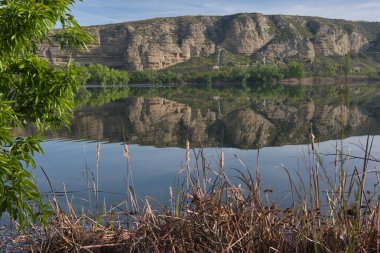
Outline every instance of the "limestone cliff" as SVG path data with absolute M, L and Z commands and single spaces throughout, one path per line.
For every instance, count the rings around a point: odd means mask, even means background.
M 227 16 L 198 16 L 154 19 L 142 21 L 91 27 L 86 28 L 96 39 L 95 43 L 89 46 L 89 52 L 72 52 L 73 60 L 84 64 L 97 63 L 113 67 L 137 70 L 146 69 L 162 69 L 188 60 L 193 57 L 200 56 L 208 56 L 216 53 L 220 48 L 235 54 L 250 55 L 254 58 L 261 57 L 266 59 L 275 58 L 300 57 L 312 59 L 317 55 L 328 56 L 345 54 L 349 52 L 357 52 L 375 48 L 379 44 L 380 32 L 380 23 L 356 22 L 320 18 L 277 15 L 264 15 L 255 13 L 253 14 L 239 14 Z M 66 62 L 69 56 L 69 51 L 61 50 L 58 45 L 42 45 L 40 49 L 40 55 L 45 56 L 54 64 L 58 65 Z

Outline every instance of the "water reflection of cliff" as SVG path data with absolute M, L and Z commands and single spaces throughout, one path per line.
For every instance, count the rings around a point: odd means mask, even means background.
M 341 125 L 343 125 L 345 135 L 378 134 L 377 107 L 372 105 L 347 107 L 347 106 L 319 104 L 311 100 L 294 105 L 288 105 L 279 101 L 269 101 L 264 103 L 246 102 L 244 107 L 239 107 L 232 101 L 226 101 L 214 98 L 215 106 L 210 109 L 195 109 L 185 104 L 158 97 L 154 98 L 130 97 L 130 98 L 111 103 L 97 108 L 86 107 L 76 111 L 74 120 L 69 130 L 62 129 L 57 132 L 46 134 L 52 138 L 67 138 L 118 141 L 147 145 L 164 146 L 183 146 L 187 138 L 195 145 L 212 146 L 231 146 L 243 148 L 262 146 L 304 143 L 308 141 L 308 130 L 312 122 L 314 133 L 323 140 L 340 137 Z

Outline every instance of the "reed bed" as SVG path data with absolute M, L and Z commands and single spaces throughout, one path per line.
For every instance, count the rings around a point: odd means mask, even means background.
M 224 167 L 224 151 L 219 154 L 216 169 L 212 168 L 201 149 L 195 153 L 196 161 L 194 167 L 190 168 L 190 144 L 186 142 L 186 166 L 179 177 L 177 185 L 169 188 L 169 199 L 166 206 L 146 196 L 144 206 L 141 210 L 136 205 L 130 210 L 122 210 L 115 208 L 93 217 L 83 214 L 77 214 L 68 201 L 69 211 L 64 213 L 57 202 L 53 202 L 55 213 L 54 217 L 47 228 L 33 227 L 28 234 L 23 236 L 26 251 L 35 252 L 263 252 L 380 252 L 380 205 L 377 188 L 370 192 L 365 189 L 365 179 L 368 174 L 368 162 L 371 158 L 371 138 L 369 137 L 364 148 L 363 165 L 361 169 L 350 169 L 348 160 L 349 156 L 337 147 L 335 162 L 332 167 L 333 175 L 327 175 L 318 153 L 318 144 L 311 136 L 310 160 L 307 166 L 310 177 L 306 179 L 284 167 L 284 171 L 288 176 L 292 196 L 288 206 L 281 207 L 271 200 L 272 189 L 262 187 L 259 165 L 252 169 L 246 167 L 237 155 L 236 159 L 244 165 L 242 169 L 236 171 L 237 177 L 230 181 Z M 132 187 L 130 169 L 128 163 L 128 189 Z M 124 157 L 129 160 L 128 146 L 124 145 Z M 131 194 L 130 199 L 137 202 L 136 196 Z M 321 182 L 325 182 L 322 190 Z

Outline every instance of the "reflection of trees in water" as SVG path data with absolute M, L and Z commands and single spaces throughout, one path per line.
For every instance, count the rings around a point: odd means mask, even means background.
M 350 101 L 353 106 L 343 106 L 343 113 L 340 106 L 333 97 L 336 93 L 336 88 L 327 87 L 323 89 L 319 88 L 312 91 L 304 88 L 292 90 L 297 96 L 301 93 L 313 96 L 315 99 L 304 99 L 297 102 L 278 99 L 264 99 L 265 103 L 250 99 L 224 99 L 220 98 L 212 101 L 206 101 L 210 108 L 205 108 L 200 104 L 202 99 L 182 99 L 183 103 L 176 102 L 172 100 L 155 97 L 150 98 L 132 97 L 107 104 L 97 108 L 87 107 L 77 110 L 70 131 L 62 130 L 48 135 L 52 137 L 97 139 L 99 134 L 102 140 L 121 141 L 125 138 L 128 142 L 146 145 L 167 146 L 183 146 L 187 138 L 196 145 L 213 146 L 231 146 L 248 148 L 261 146 L 306 143 L 308 139 L 308 130 L 312 122 L 316 136 L 322 140 L 339 138 L 342 121 L 345 135 L 378 134 L 378 122 L 376 118 L 378 114 L 376 100 L 361 98 L 354 94 Z M 321 103 L 323 99 L 330 100 L 328 104 Z M 366 94 L 362 88 L 361 96 Z M 328 94 L 322 92 L 333 92 Z M 185 104 L 192 104 L 191 107 Z

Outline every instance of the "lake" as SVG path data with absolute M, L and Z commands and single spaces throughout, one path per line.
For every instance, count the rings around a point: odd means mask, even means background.
M 66 188 L 67 194 L 76 206 L 89 206 L 87 185 L 86 166 L 90 171 L 90 183 L 91 193 L 93 182 L 92 177 L 96 177 L 96 151 L 97 143 L 83 140 L 50 140 L 43 143 L 45 157 L 36 157 L 37 164 L 43 167 L 48 175 L 56 195 L 62 195 Z M 185 148 L 161 148 L 134 144 L 129 146 L 130 162 L 134 187 L 138 197 L 142 202 L 145 196 L 150 196 L 166 204 L 169 194 L 169 186 L 175 186 L 177 178 L 182 168 L 186 167 Z M 311 147 L 307 145 L 286 145 L 278 147 L 266 147 L 259 150 L 259 164 L 262 180 L 262 184 L 265 189 L 269 187 L 274 191 L 274 199 L 278 199 L 278 204 L 285 204 L 290 201 L 288 177 L 282 165 L 292 171 L 299 171 L 304 177 L 308 179 L 308 158 Z M 123 155 L 123 143 L 101 143 L 101 148 L 99 166 L 99 198 L 103 201 L 105 199 L 108 204 L 118 204 L 124 201 L 127 195 L 127 190 L 125 180 L 127 176 L 127 162 Z M 254 173 L 257 167 L 257 159 L 258 151 L 254 149 L 245 150 L 234 148 L 223 148 L 225 156 L 225 171 L 233 178 L 236 174 L 233 169 L 240 169 L 244 171 L 245 167 L 235 156 L 236 154 L 250 171 Z M 332 140 L 320 143 L 319 151 L 323 154 L 324 164 L 328 170 L 334 171 L 335 148 L 337 141 Z M 345 152 L 355 156 L 362 157 L 364 152 L 359 146 L 366 143 L 366 136 L 345 138 L 343 142 Z M 221 148 L 204 148 L 204 152 L 210 165 L 217 170 Z M 36 178 L 41 191 L 46 193 L 50 191 L 46 178 L 41 171 L 37 169 Z M 380 136 L 375 136 L 372 155 L 375 159 L 380 158 Z M 371 191 L 378 181 L 374 173 L 366 182 Z M 351 158 L 351 166 L 362 168 L 363 160 Z M 369 167 L 372 171 L 378 169 L 378 163 L 372 162 Z M 195 156 L 191 155 L 191 168 L 195 167 Z
M 380 159 L 379 120 L 377 85 L 350 88 L 348 105 L 340 104 L 334 94 L 330 94 L 336 87 L 308 88 L 300 99 L 291 101 L 280 96 L 231 96 L 224 94 L 211 95 L 209 91 L 191 92 L 186 95 L 174 91 L 142 96 L 133 93 L 129 98 L 94 105 L 86 104 L 75 110 L 72 125 L 68 128 L 46 133 L 47 141 L 41 143 L 46 155 L 36 157 L 37 164 L 44 169 L 50 180 L 54 191 L 64 205 L 66 197 L 78 208 L 89 210 L 95 207 L 94 185 L 98 176 L 99 192 L 99 202 L 108 206 L 124 203 L 128 192 L 126 187 L 128 166 L 131 170 L 133 186 L 139 200 L 142 204 L 145 196 L 149 196 L 164 204 L 168 204 L 169 186 L 176 187 L 181 176 L 181 169 L 186 168 L 186 141 L 189 140 L 191 149 L 190 168 L 196 168 L 196 155 L 202 149 L 209 165 L 217 171 L 221 150 L 225 155 L 225 170 L 233 182 L 237 182 L 235 169 L 247 170 L 254 174 L 259 166 L 263 189 L 269 188 L 273 189 L 272 198 L 280 205 L 286 206 L 290 203 L 289 180 L 284 168 L 289 169 L 291 174 L 296 177 L 295 170 L 307 180 L 312 152 L 309 139 L 310 129 L 320 142 L 315 144 L 328 174 L 333 177 L 335 172 L 336 146 L 343 146 L 343 153 L 356 157 L 363 157 L 367 134 L 374 135 L 372 149 L 373 160 Z M 377 186 L 378 180 L 377 176 L 378 162 L 372 161 L 369 167 L 372 172 L 366 182 L 368 190 L 373 191 Z M 35 171 L 36 180 L 42 192 L 51 197 L 51 189 L 45 176 L 40 169 Z M 345 166 L 362 168 L 363 160 L 352 157 Z M 22 129 L 15 129 L 15 134 L 28 135 L 34 132 L 33 127 Z M 129 145 L 129 166 L 123 154 L 125 142 Z M 97 147 L 100 142 L 100 158 L 97 166 Z M 339 141 L 343 133 L 343 142 Z

